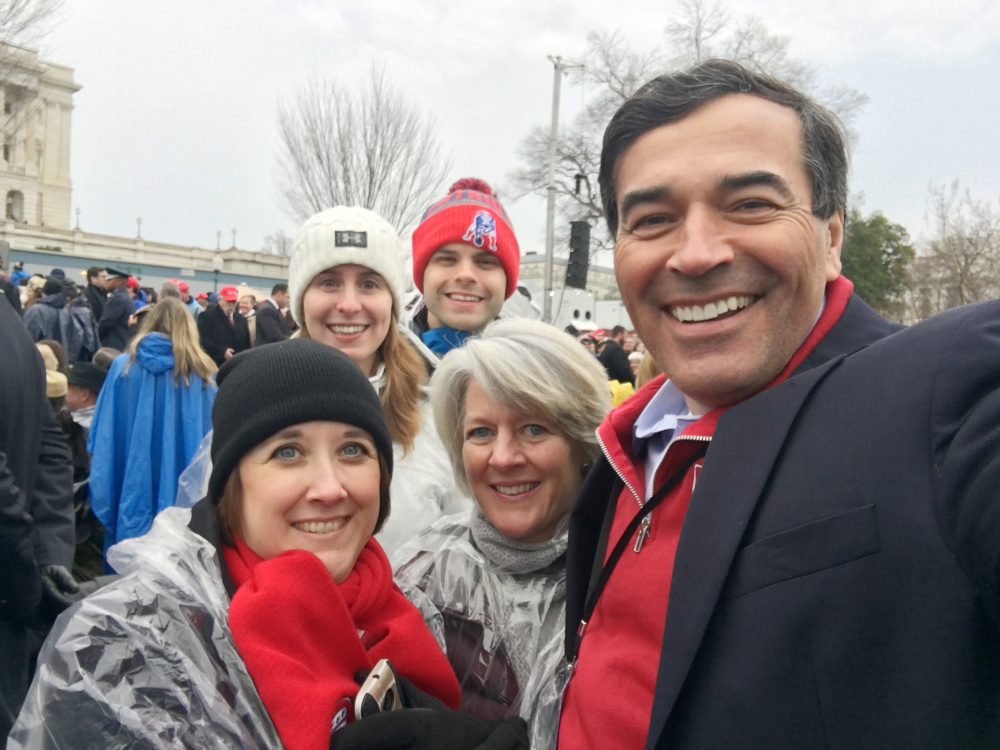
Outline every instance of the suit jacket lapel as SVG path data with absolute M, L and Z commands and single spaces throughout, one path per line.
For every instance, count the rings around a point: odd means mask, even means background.
M 760 394 L 730 409 L 720 418 L 685 519 L 675 559 L 647 747 L 653 749 L 666 725 L 701 643 L 742 538 L 794 419 L 813 388 L 843 357 L 838 358 Z

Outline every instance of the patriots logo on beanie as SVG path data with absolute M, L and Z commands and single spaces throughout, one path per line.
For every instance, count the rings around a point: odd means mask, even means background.
M 484 237 L 489 237 L 489 250 L 493 252 L 497 251 L 497 242 L 496 221 L 493 215 L 489 211 L 483 210 L 479 210 L 462 238 L 466 242 L 472 242 L 476 248 L 482 248 L 484 243 Z

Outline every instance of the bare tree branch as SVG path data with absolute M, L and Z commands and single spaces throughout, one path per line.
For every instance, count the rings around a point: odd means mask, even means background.
M 310 81 L 294 97 L 279 106 L 279 129 L 282 146 L 277 170 L 279 189 L 289 213 L 299 221 L 334 205 L 357 205 L 375 210 L 402 233 L 416 223 L 422 211 L 436 198 L 450 166 L 450 159 L 443 156 L 431 120 L 425 118 L 390 85 L 383 69 L 373 67 L 365 89 L 355 95 L 335 81 L 318 79 Z
M 659 74 L 680 70 L 711 57 L 731 58 L 757 71 L 769 73 L 811 94 L 841 117 L 850 134 L 852 120 L 869 99 L 863 93 L 845 86 L 821 86 L 816 68 L 789 55 L 790 39 L 770 32 L 755 16 L 737 17 L 720 4 L 699 0 L 682 0 L 677 13 L 665 26 L 666 48 L 643 52 L 632 48 L 620 33 L 603 31 L 589 34 L 583 72 L 577 75 L 587 88 L 588 105 L 573 121 L 562 128 L 557 146 L 556 187 L 557 209 L 563 229 L 573 220 L 587 220 L 593 224 L 591 257 L 614 246 L 607 232 L 597 187 L 597 177 L 603 132 L 615 110 L 644 83 Z M 520 146 L 520 165 L 507 176 L 512 190 L 519 197 L 530 193 L 546 196 L 548 181 L 549 128 L 535 127 L 525 137 Z M 586 188 L 576 194 L 576 174 L 587 177 Z M 558 247 L 565 247 L 560 231 Z
M 949 308 L 993 298 L 1000 297 L 1000 209 L 973 197 L 968 190 L 963 191 L 957 180 L 950 185 L 931 185 L 929 191 L 929 220 L 933 223 L 935 233 L 928 246 L 913 264 L 909 305 L 911 316 L 917 320 Z

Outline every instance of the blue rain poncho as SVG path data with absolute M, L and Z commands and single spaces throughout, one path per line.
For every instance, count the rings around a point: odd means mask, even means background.
M 105 550 L 117 541 L 142 535 L 149 531 L 156 513 L 175 504 L 179 476 L 196 452 L 203 437 L 211 428 L 211 412 L 217 390 L 214 382 L 206 384 L 195 374 L 189 375 L 189 384 L 173 378 L 174 359 L 171 339 L 161 334 L 152 332 L 139 342 L 136 360 L 130 367 L 128 354 L 119 355 L 113 362 L 97 403 L 86 446 L 92 455 L 89 486 L 93 511 L 105 529 Z

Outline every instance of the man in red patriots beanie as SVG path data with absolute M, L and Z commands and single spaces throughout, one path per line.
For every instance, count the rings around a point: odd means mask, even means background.
M 445 197 L 428 208 L 412 237 L 414 282 L 424 296 L 426 307 L 415 315 L 413 327 L 430 349 L 440 355 L 461 344 L 468 335 L 477 333 L 498 316 L 503 303 L 515 292 L 519 273 L 520 251 L 509 219 L 491 186 L 481 180 L 467 177 L 453 184 Z

